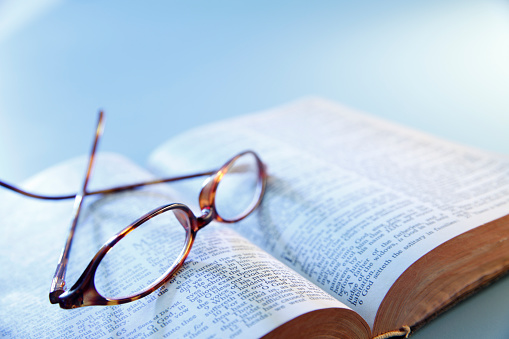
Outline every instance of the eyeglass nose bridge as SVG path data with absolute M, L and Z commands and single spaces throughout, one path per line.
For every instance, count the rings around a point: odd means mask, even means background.
M 217 217 L 217 214 L 213 208 L 204 208 L 206 209 L 202 209 L 202 214 L 200 217 L 196 218 L 197 222 L 196 223 L 196 228 L 194 231 L 196 232 L 210 223 Z
M 220 172 L 224 169 L 221 169 L 213 175 L 209 176 L 205 181 L 202 186 L 199 196 L 199 205 L 201 209 L 202 215 L 197 218 L 196 231 L 204 227 L 214 220 L 216 219 L 221 221 L 215 209 L 214 203 L 217 186 L 223 174 Z
M 203 184 L 199 196 L 199 205 L 202 210 L 212 210 L 214 203 L 217 184 L 219 181 L 217 178 L 219 171 L 213 175 L 208 177 Z

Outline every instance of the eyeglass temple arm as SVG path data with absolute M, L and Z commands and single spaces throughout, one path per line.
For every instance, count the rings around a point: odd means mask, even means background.
M 158 179 L 150 181 L 142 182 L 121 186 L 105 189 L 93 191 L 87 191 L 84 195 L 93 195 L 115 193 L 128 190 L 134 189 L 145 186 L 164 183 L 182 180 L 204 176 L 208 176 L 213 174 L 217 172 L 217 170 L 211 170 L 213 171 L 202 172 L 188 175 Z M 51 196 L 28 192 L 6 182 L 0 181 L 0 186 L 26 196 L 38 199 L 47 200 L 60 200 L 73 199 L 77 196 L 73 194 L 65 195 L 61 195 Z
M 71 223 L 70 231 L 60 257 L 51 286 L 49 296 L 50 302 L 54 304 L 59 302 L 59 297 L 65 290 L 65 278 L 67 265 L 72 242 L 84 197 L 86 194 L 86 190 L 90 176 L 99 139 L 102 134 L 104 123 L 103 111 L 100 111 L 95 136 L 92 148 L 90 155 L 86 173 L 82 187 L 76 195 L 73 210 L 73 217 Z

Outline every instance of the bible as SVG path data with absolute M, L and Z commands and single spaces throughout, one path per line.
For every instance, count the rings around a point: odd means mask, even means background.
M 375 338 L 406 337 L 445 310 L 506 274 L 509 268 L 509 158 L 442 140 L 344 107 L 321 98 L 307 98 L 280 107 L 203 126 L 173 137 L 152 152 L 145 170 L 119 154 L 99 153 L 90 182 L 91 189 L 101 189 L 168 176 L 181 176 L 215 169 L 235 154 L 248 149 L 256 151 L 265 163 L 269 179 L 261 205 L 244 220 L 229 224 L 214 222 L 201 230 L 184 265 L 169 282 L 144 298 L 121 305 L 83 307 L 65 310 L 49 303 L 48 293 L 58 256 L 66 238 L 73 201 L 42 201 L 0 190 L 2 228 L 0 265 L 2 269 L 0 291 L 0 335 L 9 337 L 142 338 L 197 338 L 302 337 Z M 184 202 L 198 215 L 197 195 L 204 178 L 194 178 L 112 194 L 86 196 L 70 255 L 67 281 L 75 282 L 102 244 L 132 221 L 153 208 L 173 202 Z M 86 157 L 80 157 L 55 165 L 24 182 L 23 189 L 44 194 L 65 194 L 77 192 L 86 164 Z M 164 246 L 164 234 L 149 233 L 132 246 L 132 261 L 141 269 L 153 261 L 144 249 Z M 117 264 L 112 269 L 122 272 L 132 268 Z

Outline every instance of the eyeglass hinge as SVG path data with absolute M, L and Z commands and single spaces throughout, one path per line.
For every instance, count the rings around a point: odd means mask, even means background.
M 60 295 L 64 293 L 65 291 L 64 287 L 65 283 L 64 281 L 57 277 L 56 276 L 53 280 L 50 291 L 49 295 L 50 303 L 55 304 L 59 303 L 59 299 Z

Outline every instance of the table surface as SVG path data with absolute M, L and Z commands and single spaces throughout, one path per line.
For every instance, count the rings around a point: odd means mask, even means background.
M 172 136 L 197 125 L 268 108 L 309 95 L 318 95 L 360 110 L 458 142 L 509 155 L 509 3 L 505 1 L 323 1 L 233 1 L 151 2 L 31 0 L 27 1 L 4 0 L 0 5 L 0 177 L 15 184 L 53 164 L 88 151 L 91 133 L 99 108 L 107 113 L 107 128 L 100 149 L 122 153 L 143 165 L 150 150 Z M 417 333 L 414 338 L 509 338 L 509 278 L 505 278 L 446 313 Z

